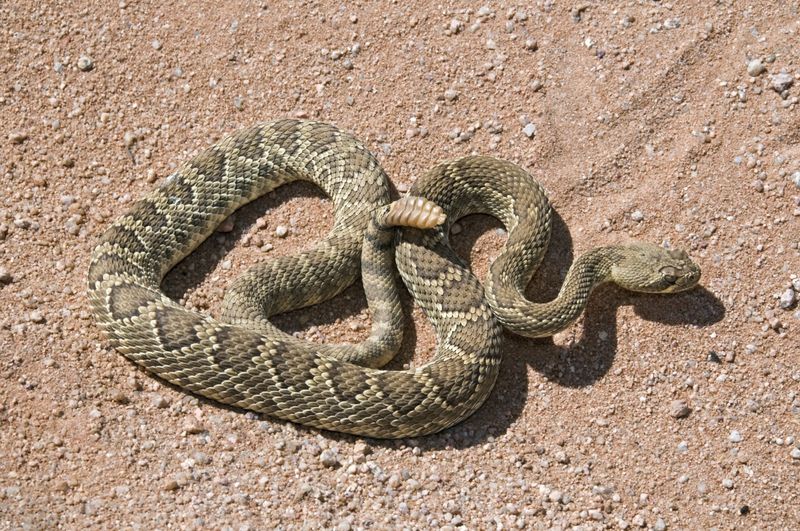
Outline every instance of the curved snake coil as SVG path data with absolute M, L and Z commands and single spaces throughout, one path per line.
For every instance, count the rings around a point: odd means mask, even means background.
M 390 204 L 387 177 L 371 153 L 354 138 L 328 124 L 284 119 L 239 131 L 188 161 L 106 230 L 94 250 L 88 274 L 88 293 L 95 317 L 115 349 L 149 371 L 182 388 L 217 401 L 317 428 L 381 438 L 397 438 L 431 434 L 463 420 L 481 406 L 495 383 L 500 363 L 501 325 L 531 337 L 550 335 L 572 323 L 579 316 L 594 285 L 611 280 L 629 289 L 651 292 L 679 291 L 696 285 L 701 271 L 684 253 L 642 243 L 593 249 L 575 261 L 556 300 L 538 305 L 525 300 L 523 291 L 542 259 L 549 240 L 551 207 L 543 191 L 527 172 L 508 162 L 486 157 L 468 157 L 440 164 L 419 179 L 407 197 Z M 295 180 L 308 180 L 319 186 L 332 200 L 336 219 L 330 235 L 308 251 L 263 263 L 239 278 L 227 292 L 221 321 L 189 310 L 164 295 L 159 286 L 165 274 L 213 232 L 216 226 L 235 210 L 280 185 Z M 317 345 L 289 336 L 268 323 L 268 316 L 328 300 L 356 280 L 360 270 L 373 322 L 370 338 L 360 345 Z M 493 262 L 484 288 L 448 244 L 449 227 L 460 217 L 477 211 L 497 217 L 508 230 L 508 239 L 500 256 Z M 395 263 L 406 287 L 431 321 L 438 337 L 436 353 L 428 363 L 409 370 L 389 371 L 378 368 L 390 360 L 402 341 L 403 319 Z

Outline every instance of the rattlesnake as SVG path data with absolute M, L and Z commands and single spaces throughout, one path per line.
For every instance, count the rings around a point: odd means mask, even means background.
M 499 370 L 502 326 L 531 337 L 550 335 L 566 327 L 579 316 L 594 285 L 609 280 L 638 291 L 669 292 L 691 288 L 698 282 L 700 271 L 685 253 L 643 243 L 597 248 L 576 259 L 556 300 L 538 305 L 527 301 L 522 292 L 543 258 L 550 234 L 551 207 L 541 186 L 525 171 L 511 163 L 488 157 L 472 156 L 440 164 L 419 179 L 406 198 L 390 203 L 387 177 L 372 154 L 354 138 L 332 126 L 310 121 L 282 120 L 240 130 L 188 161 L 108 228 L 93 251 L 88 276 L 88 293 L 95 317 L 115 349 L 149 371 L 182 388 L 217 401 L 317 428 L 381 438 L 411 437 L 437 432 L 466 418 L 483 403 L 494 384 Z M 225 299 L 222 321 L 191 311 L 167 297 L 159 288 L 164 275 L 214 231 L 215 227 L 241 206 L 284 183 L 303 179 L 317 184 L 332 200 L 336 219 L 331 233 L 313 249 L 267 262 L 235 281 Z M 373 321 L 371 337 L 361 345 L 321 345 L 303 341 L 274 328 L 266 317 L 329 299 L 356 280 L 360 269 Z M 509 231 L 503 252 L 491 265 L 484 289 L 462 260 L 452 251 L 447 240 L 452 222 L 477 211 L 497 217 Z M 409 370 L 380 370 L 399 348 L 403 329 L 395 262 L 406 287 L 431 321 L 437 335 L 437 350 L 429 362 Z

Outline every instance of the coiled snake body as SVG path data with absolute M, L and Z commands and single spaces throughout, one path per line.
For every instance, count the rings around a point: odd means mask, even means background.
M 487 157 L 469 157 L 440 164 L 419 179 L 407 197 L 390 204 L 387 177 L 373 156 L 356 139 L 332 126 L 308 121 L 282 120 L 239 131 L 186 162 L 157 189 L 139 201 L 104 233 L 94 250 L 88 274 L 88 292 L 95 317 L 115 349 L 144 368 L 179 387 L 217 401 L 318 428 L 380 438 L 396 438 L 431 434 L 463 420 L 482 404 L 495 383 L 500 363 L 501 324 L 520 334 L 534 337 L 552 334 L 566 327 L 579 316 L 594 285 L 609 280 L 638 291 L 665 292 L 684 290 L 698 283 L 699 270 L 684 253 L 640 243 L 594 249 L 575 261 L 556 300 L 538 305 L 525 300 L 523 290 L 541 261 L 549 240 L 550 205 L 543 191 L 527 172 L 510 163 Z M 309 250 L 259 265 L 235 282 L 225 296 L 222 321 L 188 310 L 163 294 L 159 286 L 164 275 L 212 233 L 218 224 L 241 206 L 284 183 L 300 179 L 314 182 L 333 200 L 335 225 L 328 237 Z M 299 340 L 270 325 L 268 316 L 332 298 L 356 279 L 360 269 L 373 322 L 370 338 L 360 345 L 319 345 Z M 448 245 L 449 225 L 464 215 L 477 212 L 494 215 L 508 228 L 508 240 L 500 256 L 493 262 L 484 288 Z M 437 351 L 429 362 L 413 369 L 393 371 L 380 369 L 399 349 L 403 329 L 395 262 L 404 283 L 436 329 Z M 394 226 L 404 226 L 396 239 Z

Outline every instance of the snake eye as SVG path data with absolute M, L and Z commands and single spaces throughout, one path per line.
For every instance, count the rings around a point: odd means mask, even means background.
M 664 281 L 670 284 L 675 284 L 678 277 L 678 273 L 677 269 L 671 266 L 667 266 L 660 269 L 660 273 L 662 274 Z

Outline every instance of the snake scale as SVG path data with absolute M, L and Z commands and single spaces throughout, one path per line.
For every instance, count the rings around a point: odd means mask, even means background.
M 596 248 L 575 260 L 556 299 L 547 303 L 532 303 L 523 296 L 525 287 L 540 264 L 549 241 L 551 208 L 542 187 L 526 172 L 512 163 L 476 155 L 440 164 L 418 179 L 406 198 L 390 202 L 388 178 L 372 154 L 355 138 L 329 124 L 285 119 L 240 130 L 182 164 L 161 186 L 140 200 L 104 232 L 93 251 L 88 274 L 88 294 L 94 314 L 114 349 L 150 372 L 186 390 L 214 400 L 316 428 L 379 438 L 402 438 L 434 433 L 460 422 L 480 407 L 493 387 L 499 371 L 502 327 L 530 337 L 549 336 L 571 324 L 580 314 L 593 287 L 607 280 L 643 292 L 675 292 L 697 284 L 701 272 L 684 252 L 642 243 Z M 236 280 L 226 293 L 221 320 L 189 310 L 166 296 L 159 287 L 165 274 L 204 240 L 228 216 L 243 205 L 285 183 L 303 179 L 318 185 L 334 204 L 334 227 L 328 236 L 310 249 L 263 263 Z M 356 281 L 360 271 L 373 322 L 370 337 L 360 345 L 310 343 L 286 334 L 269 323 L 268 316 L 328 300 Z M 509 231 L 507 241 L 482 286 L 448 243 L 450 225 L 467 214 L 481 212 L 497 217 Z M 381 370 L 402 342 L 403 314 L 399 299 L 400 279 L 433 324 L 438 342 L 431 361 L 408 370 Z

